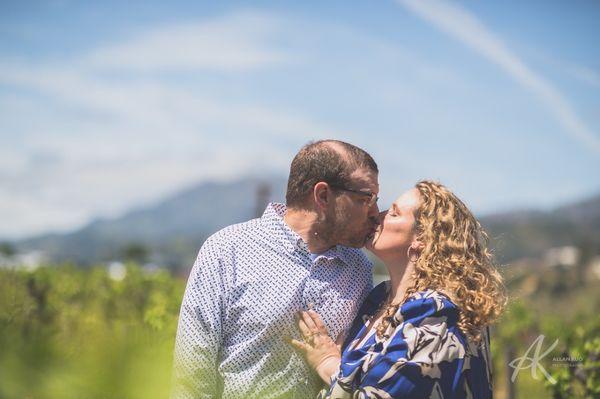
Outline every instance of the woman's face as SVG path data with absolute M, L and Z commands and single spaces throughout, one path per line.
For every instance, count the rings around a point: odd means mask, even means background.
M 406 257 L 407 250 L 415 238 L 415 213 L 419 206 L 421 201 L 419 191 L 414 188 L 402 194 L 399 198 L 395 200 L 389 210 L 381 212 L 379 216 L 380 224 L 373 238 L 367 241 L 366 248 L 382 260 L 390 258 L 400 259 Z

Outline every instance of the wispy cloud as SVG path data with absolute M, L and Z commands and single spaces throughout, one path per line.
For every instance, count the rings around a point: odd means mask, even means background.
M 158 70 L 236 70 L 251 69 L 276 65 L 290 61 L 288 55 L 276 48 L 273 40 L 281 28 L 277 19 L 265 14 L 244 12 L 210 20 L 169 26 L 143 32 L 123 43 L 107 45 L 92 52 L 83 60 L 94 66 L 100 67 L 117 68 L 121 70 L 151 71 Z
M 487 59 L 500 67 L 518 82 L 531 91 L 549 108 L 567 133 L 597 153 L 600 153 L 600 138 L 591 131 L 575 112 L 570 104 L 559 91 L 552 84 L 536 73 L 529 67 L 516 55 L 511 52 L 507 46 L 474 15 L 458 5 L 441 0 L 397 0 L 398 3 L 444 32 L 465 44 Z

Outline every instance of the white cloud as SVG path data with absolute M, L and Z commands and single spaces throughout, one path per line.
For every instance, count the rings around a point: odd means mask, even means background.
M 221 70 L 236 70 L 256 68 L 277 65 L 289 61 L 289 57 L 274 47 L 272 39 L 277 36 L 280 27 L 277 19 L 264 14 L 247 12 L 230 15 L 222 18 L 173 26 L 168 26 L 145 32 L 123 43 L 110 45 L 97 49 L 83 60 L 94 66 L 142 71 L 149 70 L 185 70 L 198 69 Z
M 517 56 L 510 51 L 501 40 L 473 15 L 459 5 L 440 0 L 396 0 L 411 11 L 447 34 L 457 39 L 500 67 L 522 85 L 533 92 L 552 112 L 567 133 L 597 153 L 600 153 L 600 138 L 593 133 L 577 115 L 570 104 L 554 86 L 532 70 Z

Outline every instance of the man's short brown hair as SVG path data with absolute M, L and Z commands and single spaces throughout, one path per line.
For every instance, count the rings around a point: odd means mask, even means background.
M 378 173 L 378 167 L 372 156 L 362 149 L 346 142 L 335 140 L 322 140 L 309 143 L 303 147 L 294 158 L 291 164 L 286 195 L 287 206 L 291 208 L 305 208 L 307 196 L 318 182 L 325 182 L 333 186 L 342 187 L 348 187 L 350 183 L 350 176 L 354 171 L 364 168 Z

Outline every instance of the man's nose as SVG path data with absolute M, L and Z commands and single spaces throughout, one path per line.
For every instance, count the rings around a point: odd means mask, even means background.
M 378 205 L 376 202 L 370 207 L 369 211 L 369 215 L 368 216 L 373 219 L 378 219 L 379 215 L 379 210 Z

